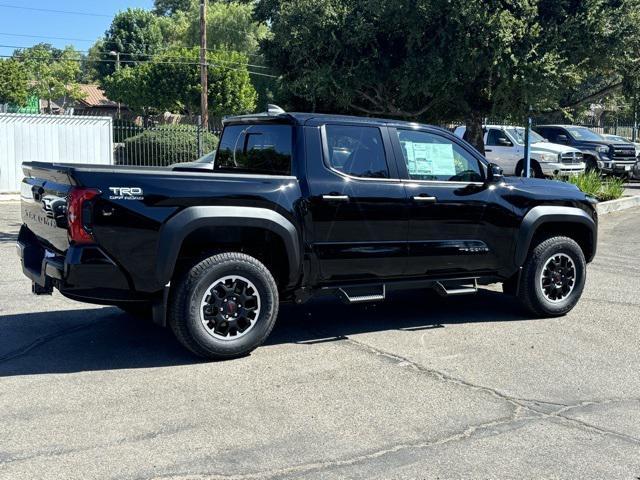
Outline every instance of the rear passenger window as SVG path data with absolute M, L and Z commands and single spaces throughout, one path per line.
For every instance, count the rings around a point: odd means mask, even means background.
M 380 129 L 374 127 L 336 125 L 326 125 L 326 132 L 328 151 L 328 162 L 331 168 L 337 171 L 351 176 L 365 178 L 390 178 Z
M 224 128 L 214 167 L 214 171 L 220 171 L 276 175 L 291 175 L 292 145 L 292 125 L 231 125 Z

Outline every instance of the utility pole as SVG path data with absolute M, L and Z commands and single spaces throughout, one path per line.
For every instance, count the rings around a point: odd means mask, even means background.
M 109 54 L 116 57 L 116 61 L 115 68 L 116 72 L 120 70 L 120 52 L 118 51 L 110 51 Z M 117 115 L 119 120 L 121 117 L 121 104 L 118 100 L 118 111 Z
M 525 177 L 530 177 L 531 164 L 530 141 L 530 132 L 532 124 L 532 120 L 529 112 L 526 120 L 525 139 L 524 138 L 525 146 L 525 154 L 524 169 Z
M 209 120 L 208 111 L 208 73 L 206 56 L 207 48 L 206 17 L 207 1 L 205 0 L 200 0 L 200 58 L 201 80 L 201 126 L 208 129 Z

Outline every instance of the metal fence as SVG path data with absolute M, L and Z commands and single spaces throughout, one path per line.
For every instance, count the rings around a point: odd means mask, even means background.
M 40 161 L 64 163 L 101 164 L 112 164 L 112 119 L 108 117 L 79 117 L 56 115 L 46 115 L 3 113 L 0 116 L 0 192 L 18 192 L 23 175 L 21 167 L 22 162 L 33 161 Z
M 193 161 L 215 149 L 217 145 L 217 132 L 205 129 L 199 125 L 171 124 L 142 126 L 129 121 L 115 121 L 113 135 L 115 144 L 114 155 L 116 165 L 159 166 L 165 166 L 177 163 Z
M 625 120 L 609 119 L 599 122 L 592 118 L 585 118 L 572 120 L 556 121 L 550 121 L 539 118 L 533 118 L 533 125 L 548 124 L 567 124 L 583 126 L 589 128 L 599 134 L 611 134 L 620 136 L 630 140 L 637 141 L 640 137 L 640 129 L 638 124 L 630 120 Z M 526 125 L 521 121 L 516 121 L 507 119 L 487 118 L 484 122 L 485 125 L 507 125 L 520 126 L 524 127 Z M 437 124 L 443 128 L 453 131 L 458 126 L 464 125 L 464 121 L 452 122 L 438 122 Z

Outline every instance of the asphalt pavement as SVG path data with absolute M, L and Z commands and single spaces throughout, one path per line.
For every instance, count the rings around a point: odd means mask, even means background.
M 329 298 L 299 307 L 283 305 L 277 326 L 267 344 L 244 359 L 214 363 L 201 362 L 182 349 L 166 331 L 110 307 L 98 307 L 71 301 L 56 293 L 51 297 L 32 297 L 28 280 L 22 276 L 14 245 L 20 224 L 18 204 L 0 204 L 0 479 L 151 479 L 194 480 L 271 478 L 302 479 L 403 479 L 496 478 L 637 479 L 640 469 L 640 208 L 602 216 L 598 256 L 590 266 L 584 298 L 568 316 L 554 319 L 531 318 L 512 299 L 490 288 L 468 298 L 442 299 L 419 292 L 399 294 L 379 306 L 346 306 Z

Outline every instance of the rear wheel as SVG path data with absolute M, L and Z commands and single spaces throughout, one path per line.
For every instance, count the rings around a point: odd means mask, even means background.
M 227 359 L 246 355 L 265 341 L 275 324 L 279 300 L 276 282 L 266 267 L 255 258 L 239 253 L 222 253 L 205 259 L 188 270 L 177 283 L 171 294 L 169 312 L 169 323 L 178 340 L 196 355 L 212 359 Z
M 580 298 L 584 287 L 586 276 L 586 262 L 580 246 L 573 240 L 567 237 L 550 237 L 537 244 L 530 253 L 524 265 L 520 278 L 520 287 L 518 293 L 518 298 L 529 311 L 540 316 L 560 316 L 569 312 L 576 304 Z

